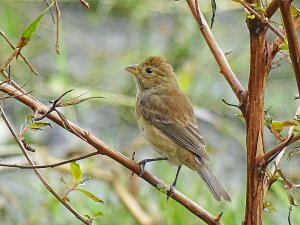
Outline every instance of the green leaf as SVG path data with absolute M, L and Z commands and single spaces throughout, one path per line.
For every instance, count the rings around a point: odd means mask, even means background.
M 94 216 L 95 218 L 98 217 L 105 215 L 101 212 L 99 211 L 95 213 Z
M 279 49 L 282 50 L 288 50 L 289 46 L 288 43 L 288 39 L 284 39 L 284 43 L 280 44 Z
M 290 205 L 294 206 L 298 206 L 297 205 L 295 201 L 295 198 L 290 194 L 288 194 L 288 198 Z
M 52 128 L 51 124 L 46 122 L 34 122 L 28 126 L 30 127 L 28 128 L 35 130 L 39 130 L 46 126 L 50 126 Z
M 266 212 L 271 212 L 269 213 L 276 211 L 276 209 L 268 202 L 263 202 L 263 207 Z
M 82 172 L 78 163 L 74 162 L 71 162 L 70 165 L 72 175 L 73 179 L 75 185 L 78 185 L 80 183 L 82 176 Z
M 31 24 L 27 27 L 23 33 L 19 42 L 17 45 L 17 47 L 21 49 L 22 48 L 27 45 L 31 38 L 34 34 L 36 30 L 37 26 L 38 26 L 41 20 L 47 11 L 48 10 L 53 6 L 54 2 L 53 0 L 52 2 L 49 6 L 49 7 L 44 10 Z
M 27 114 L 26 117 L 27 120 L 31 120 L 35 118 L 34 117 L 32 114 Z
M 215 0 L 211 0 L 212 14 L 210 28 L 212 28 L 214 22 L 216 10 L 217 10 L 217 6 Z
M 246 16 L 248 17 L 246 18 L 251 19 L 255 19 L 255 15 L 250 14 Z
M 73 190 L 76 190 L 82 193 L 88 197 L 96 202 L 103 203 L 104 203 L 101 199 L 96 196 L 88 191 L 87 191 L 83 189 L 82 189 L 77 188 Z
M 93 220 L 93 219 L 90 215 L 86 214 L 84 214 L 84 218 L 85 217 L 89 220 Z
M 297 16 L 300 14 L 300 10 L 293 5 L 290 5 L 290 11 L 292 15 Z
M 285 121 L 281 122 L 277 121 L 272 121 L 272 129 L 276 131 L 277 132 L 281 132 L 283 128 L 287 127 L 296 126 L 297 124 L 295 122 L 291 121 Z

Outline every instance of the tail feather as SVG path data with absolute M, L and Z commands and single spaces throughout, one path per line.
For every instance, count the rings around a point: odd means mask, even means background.
M 223 187 L 217 179 L 209 168 L 205 165 L 202 164 L 197 166 L 196 170 L 205 183 L 215 199 L 218 201 L 220 201 L 222 196 L 225 199 L 223 200 L 231 201 L 230 197 L 229 196 L 226 192 Z

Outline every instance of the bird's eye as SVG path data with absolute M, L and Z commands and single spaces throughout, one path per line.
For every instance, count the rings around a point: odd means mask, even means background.
M 153 73 L 153 69 L 152 68 L 148 68 L 144 71 L 146 71 L 146 73 L 151 74 Z

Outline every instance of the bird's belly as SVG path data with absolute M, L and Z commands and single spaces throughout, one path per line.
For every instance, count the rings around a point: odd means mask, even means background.
M 142 119 L 141 118 L 138 122 L 141 132 L 144 137 L 153 147 L 157 152 L 163 156 L 167 157 L 169 161 L 177 165 L 181 165 L 182 163 L 177 153 L 178 145 L 175 143 L 164 134 L 155 127 L 153 125 L 149 124 Z

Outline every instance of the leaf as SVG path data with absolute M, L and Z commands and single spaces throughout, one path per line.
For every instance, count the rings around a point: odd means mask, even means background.
M 32 114 L 27 114 L 26 117 L 27 120 L 31 120 L 35 118 L 34 117 Z
M 290 11 L 292 15 L 297 16 L 300 14 L 300 10 L 293 5 L 290 5 Z
M 266 212 L 271 212 L 269 213 L 276 211 L 276 209 L 268 202 L 263 202 L 263 207 Z
M 84 214 L 84 218 L 85 217 L 89 220 L 93 220 L 93 219 L 90 215 L 86 214 Z
M 284 43 L 280 44 L 279 49 L 282 50 L 288 50 L 289 49 L 288 40 L 289 39 L 284 39 Z
M 281 122 L 277 121 L 272 121 L 272 129 L 275 130 L 275 131 L 280 133 L 281 132 L 283 128 L 287 127 L 296 126 L 297 124 L 295 122 L 291 121 L 285 121 Z
M 74 98 L 74 99 L 69 100 L 61 102 L 60 101 L 57 105 L 57 107 L 64 107 L 74 105 L 79 104 L 83 102 L 88 100 L 95 99 L 103 98 L 105 97 L 101 97 L 97 96 L 99 97 L 95 96 L 97 97 L 90 97 L 79 99 Z
M 255 19 L 255 15 L 250 14 L 246 16 L 248 17 L 246 18 L 251 19 Z
M 40 22 L 43 17 L 47 11 L 48 10 L 53 6 L 54 2 L 53 0 L 52 2 L 49 6 L 49 7 L 44 10 L 31 24 L 27 27 L 23 33 L 19 42 L 17 45 L 17 48 L 20 48 L 20 50 L 25 46 L 27 45 L 31 38 L 35 33 L 36 29 Z
M 96 202 L 103 203 L 104 203 L 101 199 L 96 196 L 88 191 L 83 189 L 76 188 L 73 190 L 76 190 L 82 193 L 88 197 Z
M 217 8 L 217 6 L 215 0 L 211 0 L 212 14 L 210 28 L 214 27 L 213 26 L 214 21 L 215 19 L 215 15 Z
M 41 128 L 44 128 L 46 126 L 50 126 L 52 128 L 51 124 L 46 122 L 34 122 L 28 126 L 30 127 L 28 128 L 35 130 L 41 130 Z
M 78 185 L 80 183 L 82 176 L 82 172 L 78 163 L 75 162 L 71 162 L 70 165 L 72 175 L 74 183 L 74 184 Z
M 99 211 L 95 213 L 94 216 L 95 218 L 98 217 L 105 215 L 101 212 Z
M 290 194 L 288 194 L 288 198 L 290 205 L 294 206 L 298 206 L 297 205 L 295 201 L 295 198 Z

